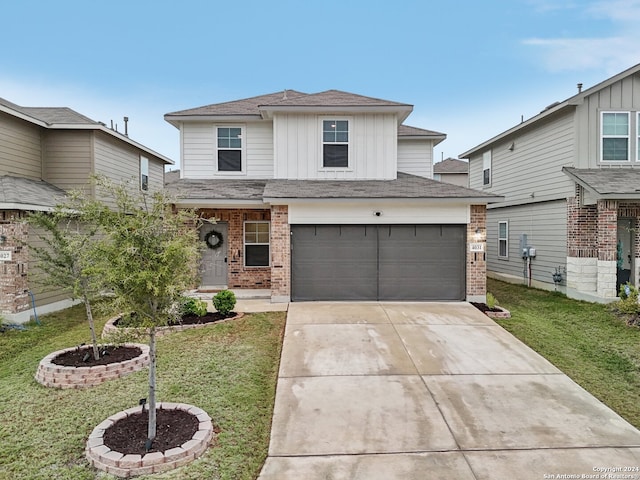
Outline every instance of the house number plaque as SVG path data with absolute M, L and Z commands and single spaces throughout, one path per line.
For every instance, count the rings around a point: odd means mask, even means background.
M 480 252 L 484 252 L 484 245 L 486 245 L 482 242 L 477 242 L 479 243 L 470 243 L 469 246 L 469 251 L 472 252 L 476 253 Z
M 12 259 L 12 251 L 8 250 L 0 250 L 0 261 L 11 261 Z

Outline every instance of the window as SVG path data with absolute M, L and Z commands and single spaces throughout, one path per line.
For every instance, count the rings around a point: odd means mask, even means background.
M 347 168 L 349 165 L 348 159 L 349 155 L 349 122 L 346 120 L 323 120 L 322 124 L 323 132 L 323 168 Z
M 270 226 L 269 222 L 245 222 L 244 227 L 244 236 L 245 266 L 250 267 L 266 267 L 270 265 L 270 249 L 269 245 L 270 241 Z
M 629 135 L 630 131 L 629 126 L 629 112 L 603 112 L 601 119 L 601 132 L 602 136 L 601 153 L 601 161 L 629 161 Z
M 142 191 L 148 191 L 149 173 L 149 162 L 147 157 L 141 156 L 140 159 L 140 187 Z
M 508 258 L 508 221 L 499 221 L 498 244 L 498 258 Z
M 491 185 L 491 170 L 492 156 L 491 151 L 483 152 L 483 185 Z
M 220 172 L 242 172 L 242 127 L 217 127 L 217 170 Z

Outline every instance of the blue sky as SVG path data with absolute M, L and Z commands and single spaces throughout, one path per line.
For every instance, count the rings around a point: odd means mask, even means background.
M 0 96 L 23 106 L 67 106 L 108 125 L 112 119 L 123 130 L 122 116 L 128 116 L 130 137 L 179 162 L 179 132 L 162 118 L 168 112 L 289 89 L 312 93 L 332 88 L 415 105 L 407 124 L 447 133 L 448 139 L 436 147 L 435 160 L 457 155 L 542 110 L 545 106 L 575 94 L 578 81 L 587 88 L 640 62 L 640 0 L 453 0 L 442 2 L 423 0 L 322 0 L 244 0 L 240 2 L 209 0 L 112 0 L 94 3 L 84 0 L 25 0 L 3 3 L 0 36 Z

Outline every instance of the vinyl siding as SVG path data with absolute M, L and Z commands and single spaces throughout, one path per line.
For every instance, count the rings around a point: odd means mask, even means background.
M 183 178 L 213 178 L 217 176 L 221 178 L 273 178 L 273 171 L 274 167 L 273 160 L 274 153 L 273 140 L 273 126 L 271 122 L 257 122 L 238 125 L 244 127 L 244 151 L 245 173 L 234 175 L 227 172 L 218 176 L 216 166 L 217 139 L 215 129 L 217 124 L 200 122 L 185 122 L 182 127 L 182 172 Z
M 82 188 L 86 185 L 91 172 L 92 144 L 92 132 L 88 131 L 66 130 L 51 130 L 44 133 L 44 180 L 63 189 L 69 190 Z
M 274 119 L 275 178 L 296 179 L 396 179 L 398 150 L 397 133 L 397 116 L 390 114 L 319 115 L 303 114 L 277 114 Z M 322 168 L 321 119 L 349 119 L 349 169 L 330 169 Z
M 600 165 L 618 165 L 640 167 L 640 163 L 635 154 L 637 147 L 636 133 L 637 129 L 635 116 L 640 109 L 640 75 L 636 74 L 623 79 L 586 97 L 584 102 L 576 108 L 576 121 L 577 135 L 580 140 L 576 164 L 577 168 L 597 168 L 600 164 L 600 115 L 602 111 L 632 111 L 630 129 L 630 140 L 631 162 L 604 162 Z
M 53 287 L 45 285 L 38 277 L 39 273 L 37 268 L 38 262 L 31 253 L 28 266 L 29 276 L 29 287 L 34 295 L 37 307 L 68 299 L 71 297 L 71 294 L 58 287 Z M 29 226 L 29 245 L 36 246 L 41 248 L 45 247 L 45 242 L 38 236 L 43 235 L 43 230 L 37 227 Z
M 433 142 L 430 140 L 403 140 L 398 142 L 398 162 L 397 171 L 405 173 L 420 176 L 427 178 L 433 178 L 433 160 L 432 156 L 433 148 Z
M 487 270 L 523 278 L 523 270 L 525 266 L 520 250 L 520 234 L 527 234 L 528 245 L 536 248 L 537 254 L 532 261 L 532 279 L 539 281 L 549 283 L 553 285 L 552 274 L 558 266 L 566 266 L 567 249 L 566 218 L 566 200 L 492 209 L 487 211 Z M 508 259 L 498 258 L 498 225 L 500 221 L 508 221 Z
M 504 139 L 492 146 L 491 186 L 483 186 L 483 165 L 482 152 L 471 158 L 469 163 L 470 187 L 505 196 L 504 203 L 513 202 L 525 203 L 543 199 L 547 200 L 565 198 L 573 193 L 573 187 L 571 180 L 561 172 L 563 166 L 573 166 L 576 148 L 575 143 L 574 113 L 571 111 L 540 123 L 538 127 Z M 512 152 L 509 147 L 513 143 L 514 147 Z
M 42 163 L 41 128 L 10 116 L 4 113 L 0 113 L 0 175 L 9 175 L 39 180 L 42 175 Z

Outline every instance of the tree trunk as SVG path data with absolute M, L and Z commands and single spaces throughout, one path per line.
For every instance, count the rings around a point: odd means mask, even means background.
M 155 396 L 156 382 L 156 337 L 155 326 L 151 326 L 149 336 L 149 353 L 150 357 L 149 374 L 149 381 L 148 404 L 149 413 L 148 428 L 148 440 L 153 441 L 156 435 L 156 400 Z
M 86 291 L 87 289 L 86 280 L 82 280 L 82 286 L 84 290 L 83 296 L 83 300 L 85 305 L 87 317 L 91 334 L 91 338 L 93 349 L 93 354 L 96 361 L 100 358 L 95 329 L 90 303 Z

